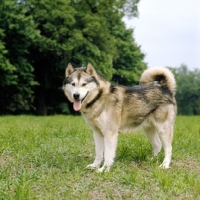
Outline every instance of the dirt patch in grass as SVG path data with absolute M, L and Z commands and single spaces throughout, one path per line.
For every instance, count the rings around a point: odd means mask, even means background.
M 193 173 L 196 172 L 200 178 L 199 170 L 200 172 L 200 162 L 196 160 L 193 158 L 187 158 L 184 160 L 176 160 L 173 164 L 174 167 L 184 169 L 189 172 Z
M 0 162 L 2 167 L 7 167 L 9 163 L 10 163 L 15 159 L 13 159 L 10 157 L 9 156 L 1 155 L 0 158 Z

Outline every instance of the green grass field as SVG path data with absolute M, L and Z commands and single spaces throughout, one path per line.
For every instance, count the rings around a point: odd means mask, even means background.
M 111 199 L 132 199 L 147 199 L 175 199 L 179 200 L 194 199 L 200 200 L 200 117 L 185 117 L 179 116 L 176 120 L 173 144 L 173 156 L 170 170 L 165 170 L 158 168 L 163 159 L 163 150 L 156 159 L 151 160 L 152 152 L 151 146 L 145 136 L 140 132 L 133 134 L 128 134 L 120 135 L 115 162 L 110 172 L 101 174 L 85 169 L 86 165 L 92 162 L 94 157 L 94 144 L 92 134 L 88 126 L 81 117 L 65 116 L 52 116 L 46 117 L 24 116 L 6 116 L 0 118 L 0 199 L 5 200 L 15 199 L 20 200 L 31 199 L 74 200 L 96 199 L 100 200 Z

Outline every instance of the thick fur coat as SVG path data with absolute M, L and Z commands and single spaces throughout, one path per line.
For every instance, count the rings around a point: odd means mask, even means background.
M 66 69 L 66 77 L 63 88 L 64 92 L 67 97 L 73 104 L 76 111 L 80 111 L 88 124 L 92 128 L 95 144 L 95 150 L 96 154 L 94 162 L 88 165 L 87 168 L 97 168 L 98 172 L 109 171 L 114 161 L 117 145 L 118 134 L 123 133 L 132 132 L 139 128 L 143 128 L 144 132 L 151 143 L 153 148 L 153 153 L 155 157 L 158 154 L 163 146 L 165 154 L 164 159 L 160 167 L 165 168 L 169 168 L 172 154 L 172 143 L 174 123 L 177 109 L 175 97 L 176 83 L 173 75 L 169 69 L 161 67 L 152 68 L 145 70 L 141 76 L 140 85 L 132 87 L 118 86 L 113 85 L 98 74 L 90 63 L 89 63 L 86 68 L 74 68 L 70 63 Z M 104 161 L 103 165 L 100 164 Z

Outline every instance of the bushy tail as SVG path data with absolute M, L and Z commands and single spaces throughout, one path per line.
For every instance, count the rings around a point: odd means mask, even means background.
M 163 86 L 167 87 L 170 90 L 173 95 L 175 95 L 176 89 L 176 82 L 174 76 L 171 71 L 167 68 L 163 67 L 153 67 L 155 68 L 150 68 L 144 71 L 142 75 L 141 76 L 140 81 L 140 85 L 146 85 L 154 83 Z

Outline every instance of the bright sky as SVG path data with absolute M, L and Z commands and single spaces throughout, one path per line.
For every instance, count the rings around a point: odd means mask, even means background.
M 139 18 L 127 19 L 125 21 L 128 28 L 134 28 L 134 37 L 137 44 L 141 45 L 141 49 L 146 55 L 145 60 L 148 64 L 149 67 L 156 66 L 161 66 L 180 67 L 181 64 L 186 64 L 190 70 L 196 68 L 200 69 L 200 0 L 141 0 L 138 7 L 139 11 Z

